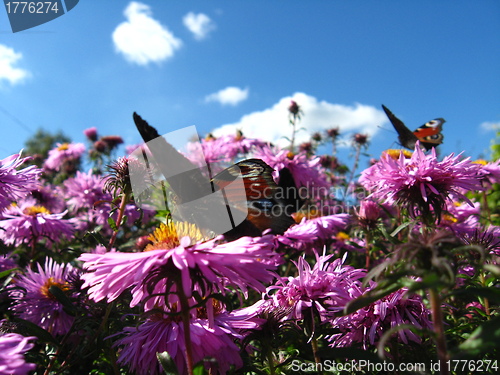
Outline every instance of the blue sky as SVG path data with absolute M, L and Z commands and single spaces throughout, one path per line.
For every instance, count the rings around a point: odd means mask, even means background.
M 370 153 L 377 158 L 383 149 L 396 147 L 397 135 L 379 106 L 385 104 L 412 129 L 436 117 L 445 117 L 443 154 L 463 151 L 473 157 L 488 156 L 489 145 L 500 122 L 500 2 L 495 0 L 391 1 L 143 1 L 139 2 L 82 0 L 74 9 L 60 18 L 26 31 L 12 34 L 5 10 L 0 8 L 0 158 L 19 151 L 28 137 L 39 127 L 52 131 L 62 130 L 75 141 L 84 142 L 83 130 L 95 125 L 101 135 L 119 134 L 130 144 L 140 141 L 132 120 L 134 110 L 164 133 L 195 124 L 202 135 L 215 130 L 216 134 L 241 128 L 244 133 L 283 143 L 282 136 L 290 136 L 286 108 L 293 97 L 304 109 L 302 125 L 311 131 L 339 125 L 347 138 L 354 132 L 371 133 Z M 298 133 L 303 141 L 308 132 Z

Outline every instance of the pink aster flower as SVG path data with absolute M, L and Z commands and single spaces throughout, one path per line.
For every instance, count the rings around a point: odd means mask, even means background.
M 206 163 L 210 163 L 211 172 L 214 174 L 219 172 L 230 164 L 235 162 L 235 160 L 244 156 L 254 149 L 259 147 L 263 147 L 267 144 L 257 139 L 246 138 L 240 133 L 232 135 L 224 135 L 218 138 L 210 137 L 202 139 L 200 143 L 191 143 L 187 145 L 188 153 L 187 157 L 198 166 L 202 166 Z
M 26 363 L 23 354 L 32 348 L 35 344 L 28 342 L 37 338 L 35 337 L 25 337 L 16 333 L 12 333 L 4 334 L 0 333 L 0 374 L 19 375 L 26 375 L 31 371 L 35 370 L 36 365 L 31 363 Z
M 365 276 L 366 272 L 348 265 L 343 265 L 344 259 L 337 259 L 331 262 L 332 254 L 328 256 L 317 256 L 315 266 L 311 267 L 302 257 L 298 259 L 297 267 L 299 275 L 294 278 L 282 279 L 283 286 L 277 285 L 268 288 L 268 294 L 273 291 L 272 299 L 275 307 L 291 308 L 289 319 L 302 319 L 305 310 L 313 309 L 318 312 L 322 321 L 328 320 L 337 312 L 343 309 L 352 298 L 350 294 L 352 289 L 359 289 L 361 285 L 361 279 Z
M 44 183 L 44 185 L 40 186 L 36 189 L 31 191 L 31 197 L 33 201 L 33 205 L 37 205 L 42 206 L 46 208 L 51 212 L 58 213 L 62 212 L 66 210 L 66 202 L 64 199 L 64 194 L 60 186 Z M 27 202 L 30 199 L 26 199 Z
M 52 170 L 59 171 L 65 162 L 73 162 L 79 160 L 81 156 L 85 151 L 85 146 L 81 143 L 64 143 L 62 144 L 58 143 L 56 148 L 49 151 L 48 157 L 45 161 L 44 166 L 47 169 Z
M 147 373 L 153 375 L 164 373 L 156 357 L 156 353 L 168 352 L 176 365 L 179 374 L 186 374 L 186 344 L 184 340 L 184 329 L 182 321 L 176 320 L 156 314 L 150 316 L 146 321 L 137 327 L 126 327 L 123 332 L 128 335 L 115 343 L 116 346 L 123 346 L 118 361 L 120 363 L 127 364 L 132 371 L 137 374 Z M 237 369 L 243 365 L 239 352 L 239 347 L 234 343 L 231 330 L 229 330 L 216 319 L 212 326 L 207 319 L 191 319 L 190 326 L 191 347 L 193 354 L 193 362 L 198 363 L 206 357 L 216 358 L 216 365 L 207 361 L 206 366 L 211 368 L 213 374 L 225 374 L 233 364 Z
M 279 242 L 283 244 L 294 248 L 300 251 L 320 250 L 323 246 L 339 232 L 345 230 L 350 219 L 349 214 L 337 214 L 335 215 L 324 216 L 307 220 L 306 218 L 302 219 L 301 223 L 290 227 L 284 234 L 277 237 Z
M 483 181 L 488 185 L 495 183 L 500 183 L 500 159 L 492 162 L 478 161 L 475 162 L 480 166 Z
M 67 333 L 73 324 L 74 317 L 65 312 L 63 306 L 54 296 L 50 291 L 50 287 L 56 287 L 65 293 L 68 293 L 70 289 L 70 281 L 75 271 L 71 265 L 59 265 L 49 258 L 45 261 L 45 266 L 37 265 L 38 272 L 28 269 L 25 275 L 20 275 L 14 284 L 25 291 L 22 292 L 17 289 L 10 292 L 11 296 L 16 302 L 11 309 L 21 318 L 36 324 L 55 335 L 62 335 Z
M 95 142 L 98 138 L 97 128 L 95 127 L 90 127 L 92 128 L 88 128 L 83 131 L 84 134 L 90 141 Z
M 350 314 L 335 318 L 331 322 L 332 325 L 340 330 L 340 333 L 332 335 L 328 338 L 332 347 L 350 347 L 360 342 L 365 350 L 370 346 L 376 345 L 386 331 L 398 325 L 409 324 L 421 329 L 432 329 L 432 323 L 430 319 L 430 312 L 423 303 L 420 296 L 416 295 L 407 295 L 407 290 L 403 288 L 373 303 Z M 422 338 L 409 330 L 399 330 L 396 334 L 401 342 L 406 344 L 410 341 L 420 343 Z M 361 296 L 365 292 L 374 287 L 376 283 L 372 283 L 369 288 L 352 288 L 350 292 L 353 299 Z
M 330 196 L 330 187 L 324 169 L 321 165 L 321 157 L 308 158 L 305 153 L 292 154 L 287 150 L 282 150 L 278 148 L 273 148 L 269 146 L 258 148 L 254 153 L 254 157 L 259 158 L 275 169 L 273 178 L 278 179 L 280 170 L 287 167 L 295 181 L 297 188 L 306 190 L 305 196 L 316 197 Z
M 83 173 L 78 171 L 75 176 L 64 181 L 65 193 L 66 198 L 69 198 L 67 202 L 74 213 L 81 208 L 92 209 L 94 208 L 94 204 L 100 201 L 111 201 L 111 196 L 103 192 L 104 186 L 103 176 L 92 174 L 90 170 L 88 173 Z
M 35 166 L 31 166 L 18 170 L 18 169 L 28 158 L 21 158 L 20 154 L 15 154 L 0 161 L 0 213 L 14 201 L 24 197 L 32 190 L 36 188 L 38 184 L 38 179 L 41 173 L 41 170 Z
M 462 236 L 471 235 L 477 230 L 480 224 L 479 222 L 480 214 L 480 203 L 474 202 L 472 206 L 466 203 L 452 202 L 447 201 L 446 212 L 443 216 L 439 224 L 439 227 L 447 228 L 451 229 L 454 233 L 460 237 Z
M 115 299 L 126 289 L 133 287 L 131 306 L 135 306 L 142 301 L 147 299 L 146 309 L 154 307 L 155 300 L 159 302 L 165 298 L 147 298 L 153 289 L 155 293 L 166 293 L 165 285 L 174 280 L 181 278 L 184 293 L 189 298 L 194 290 L 222 292 L 229 286 L 238 288 L 246 294 L 249 287 L 261 292 L 265 290 L 263 283 L 271 281 L 274 277 L 273 271 L 281 260 L 280 256 L 274 253 L 275 245 L 273 236 L 268 235 L 261 237 L 243 237 L 230 243 L 217 244 L 215 240 L 191 246 L 189 237 L 183 237 L 178 245 L 167 246 L 160 242 L 141 253 L 130 253 L 82 254 L 79 259 L 84 262 L 83 268 L 88 272 L 81 276 L 84 281 L 83 287 L 90 287 L 88 294 L 92 300 L 99 301 L 106 298 L 109 302 Z
M 0 255 L 0 273 L 7 270 L 12 269 L 16 267 L 16 262 L 9 256 L 11 255 Z
M 442 161 L 438 161 L 434 149 L 428 156 L 423 153 L 418 143 L 411 158 L 407 159 L 401 152 L 399 159 L 394 159 L 386 154 L 382 156 L 379 162 L 362 172 L 360 183 L 367 189 L 372 192 L 370 197 L 393 202 L 404 207 L 414 217 L 422 214 L 424 219 L 431 219 L 440 218 L 442 212 L 445 207 L 446 202 L 455 199 L 460 199 L 472 204 L 464 195 L 462 191 L 483 190 L 479 177 L 479 166 L 471 162 L 469 158 L 461 160 L 461 155 L 454 156 L 454 154 L 445 157 Z
M 61 242 L 63 238 L 69 239 L 73 237 L 73 225 L 67 220 L 63 219 L 66 212 L 53 214 L 43 206 L 34 205 L 30 205 L 28 201 L 20 206 L 13 206 L 8 211 L 3 214 L 3 220 L 0 220 L 0 238 L 5 244 L 17 246 L 22 243 L 32 244 L 34 242 L 45 239 L 48 245 Z

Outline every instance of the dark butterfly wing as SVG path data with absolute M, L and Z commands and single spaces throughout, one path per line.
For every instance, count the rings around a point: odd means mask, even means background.
M 192 164 L 190 160 L 177 151 L 174 147 L 158 134 L 157 130 L 151 126 L 136 113 L 134 112 L 133 116 L 135 124 L 145 143 L 147 143 L 153 157 L 153 160 L 144 155 L 146 160 L 155 164 L 159 171 L 165 176 L 167 181 L 174 192 L 178 195 L 181 202 L 188 202 L 210 194 L 212 192 L 212 188 L 209 182 L 199 169 Z
M 398 134 L 398 139 L 401 145 L 409 149 L 414 149 L 416 143 L 419 138 L 399 119 L 386 107 L 383 104 L 382 107 L 387 116 L 394 127 Z
M 445 121 L 443 118 L 437 118 L 432 120 L 421 126 L 414 131 L 415 136 L 419 139 L 421 144 L 428 150 L 443 143 L 444 137 L 441 132 L 443 125 Z
M 232 240 L 245 235 L 256 236 L 261 234 L 263 230 L 270 228 L 275 233 L 282 233 L 295 222 L 291 216 L 292 210 L 287 209 L 287 202 L 280 198 L 278 192 L 279 188 L 272 178 L 273 169 L 260 159 L 251 159 L 242 161 L 228 168 L 217 175 L 210 181 L 194 165 L 163 138 L 159 136 L 158 131 L 134 112 L 134 121 L 145 142 L 149 142 L 148 147 L 157 163 L 157 167 L 166 178 L 169 185 L 182 203 L 190 202 L 203 197 L 200 201 L 201 205 L 196 213 L 190 212 L 185 219 L 195 224 L 200 228 L 207 228 L 214 231 L 213 223 L 228 221 L 226 217 L 217 217 L 213 211 L 221 211 L 206 209 L 219 202 L 209 202 L 214 197 L 211 192 L 222 190 L 227 202 L 232 202 L 227 207 L 227 213 L 231 214 L 229 209 L 236 209 L 248 214 L 245 220 L 226 233 L 226 238 Z M 295 188 L 293 178 L 288 170 L 284 170 L 279 177 L 284 176 L 283 181 Z M 177 166 L 182 173 L 172 175 L 172 166 Z M 242 178 L 244 189 L 239 184 L 231 184 L 238 178 Z
M 235 204 L 236 208 L 248 212 L 247 220 L 256 228 L 261 232 L 266 229 L 270 228 L 273 233 L 281 234 L 292 225 L 294 221 L 290 214 L 285 201 L 281 198 L 283 194 L 280 190 L 280 188 L 275 182 L 272 176 L 273 169 L 260 159 L 249 159 L 240 162 L 228 168 L 214 177 L 213 182 L 219 188 L 224 188 L 225 194 L 229 196 L 232 202 L 239 202 Z M 235 177 L 236 173 L 241 173 L 245 188 L 245 197 L 241 197 L 241 189 L 232 189 L 230 183 Z

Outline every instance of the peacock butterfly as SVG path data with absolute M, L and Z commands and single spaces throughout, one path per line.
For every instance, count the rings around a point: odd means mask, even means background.
M 410 149 L 414 149 L 416 142 L 420 140 L 420 145 L 424 147 L 427 151 L 443 142 L 444 137 L 441 132 L 442 131 L 442 127 L 445 121 L 443 118 L 437 118 L 426 123 L 418 128 L 413 132 L 386 107 L 383 104 L 382 107 L 387 116 L 398 133 L 398 139 L 402 146 Z
M 286 167 L 279 171 L 279 185 L 275 182 L 272 176 L 273 169 L 261 159 L 249 159 L 238 162 L 209 179 L 183 155 L 162 137 L 158 133 L 156 129 L 134 112 L 133 117 L 138 130 L 156 160 L 168 160 L 169 166 L 174 165 L 179 169 L 186 172 L 172 176 L 171 169 L 159 163 L 158 168 L 165 177 L 180 203 L 187 203 L 194 202 L 200 206 L 192 206 L 187 215 L 183 219 L 194 224 L 199 228 L 218 233 L 217 223 L 227 220 L 226 213 L 218 209 L 211 209 L 206 207 L 219 207 L 221 203 L 215 202 L 214 192 L 223 191 L 227 211 L 234 216 L 244 215 L 241 221 L 223 234 L 229 240 L 233 240 L 242 236 L 260 236 L 265 229 L 270 229 L 271 233 L 282 234 L 295 222 L 291 214 L 297 211 L 303 203 L 301 199 L 290 171 Z M 241 177 L 243 189 L 239 188 L 239 184 L 232 183 Z

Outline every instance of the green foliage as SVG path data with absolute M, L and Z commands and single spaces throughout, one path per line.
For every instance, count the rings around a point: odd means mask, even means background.
M 29 138 L 25 142 L 25 147 L 24 152 L 28 155 L 36 156 L 34 164 L 41 166 L 43 161 L 47 156 L 49 151 L 55 147 L 57 143 L 70 143 L 72 140 L 61 131 L 56 132 L 58 133 L 53 134 L 41 128 L 39 128 L 36 133 Z

